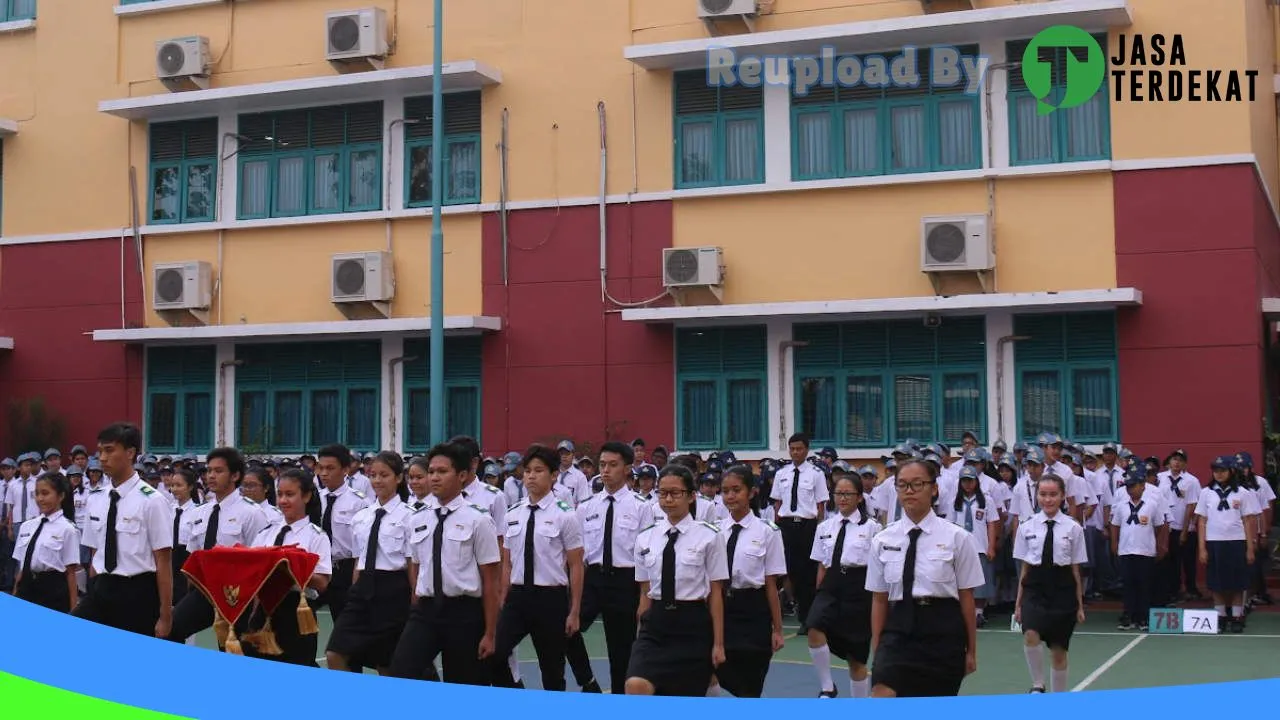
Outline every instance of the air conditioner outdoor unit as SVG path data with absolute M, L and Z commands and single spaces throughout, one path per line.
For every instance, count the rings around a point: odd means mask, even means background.
M 740 16 L 753 16 L 757 14 L 758 10 L 757 0 L 697 0 L 698 8 L 698 17 L 704 19 Z
M 212 270 L 209 262 L 199 261 L 170 263 L 157 263 L 153 268 L 153 309 L 157 311 L 206 311 L 211 306 L 212 288 Z
M 386 251 L 339 254 L 332 256 L 332 266 L 331 301 L 338 304 L 361 303 L 388 303 L 394 296 L 394 267 L 392 254 Z
M 156 42 L 156 76 L 172 91 L 208 89 L 211 64 L 208 38 L 201 36 L 184 37 Z
M 383 68 L 383 61 L 389 50 L 386 11 L 380 8 L 366 8 L 366 9 L 332 12 L 326 16 L 326 58 L 331 62 L 350 63 L 357 60 L 367 62 L 379 69 Z
M 988 229 L 988 217 L 984 215 L 945 216 L 922 217 L 921 246 L 921 268 L 923 272 L 986 271 L 995 268 L 995 256 Z
M 723 303 L 723 292 L 724 268 L 722 262 L 722 249 L 718 247 L 697 247 L 695 248 L 671 248 L 663 250 L 663 285 L 679 305 L 682 301 L 682 292 L 691 289 L 703 289 L 708 290 Z

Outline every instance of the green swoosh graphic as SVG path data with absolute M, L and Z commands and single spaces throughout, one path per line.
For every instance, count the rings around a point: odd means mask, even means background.
M 28 717 L 67 718 L 93 718 L 97 720 L 191 720 L 176 716 L 128 706 L 86 696 L 38 683 L 9 674 L 0 672 L 0 694 L 9 710 L 28 711 Z

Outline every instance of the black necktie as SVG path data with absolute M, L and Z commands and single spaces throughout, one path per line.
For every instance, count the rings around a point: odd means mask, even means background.
M 604 525 L 603 556 L 603 568 L 610 571 L 613 567 L 613 541 L 612 536 L 614 517 L 615 498 L 611 495 L 605 497 L 608 504 Z
M 287 535 L 291 529 L 291 525 L 285 524 L 280 530 L 276 536 L 273 545 L 277 547 L 282 546 Z
M 1127 523 L 1130 524 L 1140 524 L 1139 511 L 1143 506 L 1145 501 L 1141 501 L 1135 506 L 1130 502 L 1130 514 Z
M 425 501 L 419 500 L 414 502 L 414 510 L 421 510 L 425 505 Z
M 1231 493 L 1231 489 L 1218 486 L 1213 489 L 1219 498 L 1218 511 L 1226 511 L 1230 510 L 1230 505 L 1228 499 Z
M 104 552 L 104 567 L 107 573 L 111 573 L 117 568 L 118 555 L 117 534 L 116 529 L 118 502 L 121 496 L 114 488 L 110 493 L 110 505 L 107 517 L 105 545 Z
M 333 534 L 332 527 L 332 513 L 337 495 L 331 492 L 326 495 L 326 504 L 322 518 L 322 529 L 329 537 L 332 543 Z
M 534 587 L 534 581 L 535 535 L 536 523 L 535 514 L 538 509 L 537 505 L 529 504 L 529 514 L 526 524 L 523 552 L 524 574 L 523 583 L 524 587 Z
M 208 550 L 216 546 L 220 512 L 220 503 L 215 502 L 209 516 L 206 528 L 203 549 Z
M 913 591 L 917 549 L 917 542 L 922 532 L 921 528 L 916 527 L 909 531 L 909 543 L 904 560 L 903 579 L 902 600 L 906 605 L 908 616 L 908 632 L 913 625 L 914 608 Z
M 793 515 L 798 512 L 798 505 L 800 481 L 800 469 L 797 467 L 794 472 L 790 495 L 790 511 Z
M 690 517 L 696 520 L 697 516 L 697 498 L 695 495 L 695 499 L 690 508 Z
M 661 598 L 664 605 L 669 607 L 675 604 L 677 595 L 676 590 L 676 543 L 680 532 L 673 527 L 667 534 L 668 539 L 663 551 L 661 578 Z
M 1044 540 L 1044 546 L 1042 550 L 1041 567 L 1052 567 L 1054 563 L 1053 556 L 1054 528 L 1055 520 L 1046 520 L 1046 532 Z
M 436 508 L 437 524 L 433 534 L 432 545 L 432 563 L 433 591 L 435 603 L 438 607 L 443 604 L 445 596 L 443 586 L 443 575 L 442 556 L 445 521 L 449 512 L 443 508 Z
M 740 533 L 743 529 L 743 525 L 735 523 L 732 528 L 730 537 L 726 545 L 727 565 L 730 585 L 732 587 L 734 558 L 736 548 Z
M 42 517 L 41 521 L 30 539 L 25 555 L 22 569 L 26 580 L 31 580 L 34 572 L 31 566 L 35 548 L 39 537 L 44 526 L 48 521 L 48 517 Z
M 178 546 L 179 531 L 183 509 L 180 507 L 175 510 L 175 515 L 173 527 L 173 541 L 175 550 Z
M 842 557 L 848 523 L 850 522 L 848 518 L 842 518 L 840 528 L 838 532 L 833 550 L 830 567 L 834 570 L 843 566 Z
M 364 571 L 372 571 L 376 570 L 376 565 L 379 542 L 379 535 L 381 523 L 387 512 L 384 508 L 378 508 L 375 513 L 375 518 L 368 541 L 364 566 Z
M 1175 495 L 1180 499 L 1183 497 L 1183 493 L 1180 489 L 1179 484 L 1179 479 L 1181 478 L 1170 476 L 1171 487 Z

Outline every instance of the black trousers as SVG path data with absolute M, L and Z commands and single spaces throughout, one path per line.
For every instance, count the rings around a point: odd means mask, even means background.
M 1178 559 L 1183 585 L 1188 594 L 1199 594 L 1198 584 L 1198 532 L 1194 530 L 1185 530 L 1181 532 Z M 1173 554 L 1173 547 L 1171 539 L 1170 554 Z
M 23 571 L 22 580 L 17 589 L 17 597 L 27 601 L 59 612 L 66 613 L 70 612 L 70 591 L 65 573 L 54 571 L 31 573 Z
M 611 691 L 620 694 L 625 685 L 632 647 L 637 633 L 637 614 L 639 603 L 639 591 L 635 581 L 635 571 L 631 568 L 615 568 L 606 573 L 600 565 L 593 565 L 586 568 L 580 615 L 580 631 L 568 639 L 566 651 L 567 659 L 578 685 L 585 686 L 594 676 L 583 635 L 598 617 L 603 623 L 610 670 Z
M 160 613 L 158 585 L 155 573 L 145 573 L 130 577 L 108 574 L 99 574 L 86 595 L 77 606 L 73 616 L 110 627 L 146 636 L 153 636 Z
M 804 625 L 815 596 L 817 568 L 816 564 L 810 557 L 818 523 L 816 519 L 804 519 L 785 517 L 777 519 L 777 523 L 782 533 L 788 573 L 796 603 L 798 619 Z
M 201 591 L 187 592 L 183 597 L 174 607 L 171 631 L 167 639 L 179 643 L 185 643 L 189 637 L 213 626 L 214 622 L 214 609 Z
M 489 663 L 478 658 L 478 647 L 485 631 L 483 599 L 470 597 L 446 598 L 437 606 L 434 598 L 419 597 L 415 603 L 395 651 L 390 668 L 390 676 L 407 679 L 425 679 L 434 672 L 431 668 L 437 656 L 443 656 L 443 680 L 447 683 L 471 685 L 490 685 Z
M 173 586 L 172 597 L 175 607 L 179 604 L 185 595 L 192 590 L 187 576 L 183 574 L 181 570 L 189 556 L 189 552 L 184 548 L 179 549 L 175 548 L 171 557 L 172 561 L 172 582 Z
M 1156 562 L 1154 557 L 1135 555 L 1121 555 L 1119 558 L 1122 580 L 1124 584 L 1123 595 L 1123 612 L 1133 623 L 1144 624 L 1148 622 L 1152 600 L 1152 591 Z
M 318 602 L 317 607 L 325 606 L 329 607 L 332 620 L 336 623 L 346 605 L 347 597 L 351 587 L 356 561 L 353 557 L 333 562 L 333 573 L 329 584 Z
M 544 690 L 565 691 L 565 650 L 566 646 L 565 623 L 569 608 L 568 589 L 564 587 L 528 587 L 513 585 L 509 591 L 499 617 L 495 643 L 495 652 L 491 659 L 491 675 L 494 686 L 512 688 L 516 687 L 508 662 L 512 652 L 526 636 L 531 636 L 537 657 Z

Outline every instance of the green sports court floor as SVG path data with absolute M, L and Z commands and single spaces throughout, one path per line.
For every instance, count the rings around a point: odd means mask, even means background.
M 1280 652 L 1280 612 L 1256 612 L 1249 617 L 1247 630 L 1241 635 L 1156 635 L 1115 630 L 1117 611 L 1098 609 L 1075 632 L 1070 653 L 1070 683 L 1075 691 L 1138 688 L 1273 678 L 1280 677 L 1280 667 L 1274 660 Z M 1008 616 L 993 617 L 987 629 L 980 630 L 978 672 L 965 680 L 962 695 L 1026 693 L 1030 685 L 1022 650 L 1021 637 L 1008 630 Z M 789 636 L 785 647 L 774 658 L 766 683 L 765 697 L 816 697 L 818 688 L 809 661 L 805 638 L 795 636 L 795 618 L 787 618 Z M 596 622 L 586 637 L 599 682 L 609 682 L 602 626 Z M 519 650 L 523 680 L 528 688 L 541 687 L 532 646 L 527 640 Z M 320 645 L 323 649 L 332 624 L 327 610 L 319 611 Z M 844 664 L 834 672 L 841 697 L 847 697 L 848 687 Z M 212 630 L 198 636 L 195 643 L 206 648 L 215 647 Z M 565 670 L 571 692 L 577 689 L 570 671 Z

